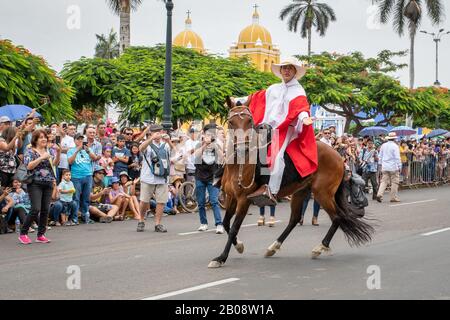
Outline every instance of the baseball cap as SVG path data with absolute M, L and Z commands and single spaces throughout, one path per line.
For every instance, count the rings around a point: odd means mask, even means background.
M 153 132 L 157 132 L 163 130 L 163 127 L 161 125 L 157 124 L 152 124 L 150 127 L 150 131 Z
M 76 135 L 75 133 L 74 140 L 77 140 L 81 138 L 84 139 L 84 135 L 80 133 L 77 133 Z
M 112 177 L 110 181 L 110 185 L 111 185 L 115 183 L 119 183 L 119 181 L 120 183 L 119 178 L 115 177 Z
M 0 123 L 12 122 L 11 121 L 11 119 L 7 116 L 3 116 L 1 117 L 0 118 Z

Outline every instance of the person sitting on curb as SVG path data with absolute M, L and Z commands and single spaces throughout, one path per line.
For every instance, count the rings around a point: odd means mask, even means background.
M 103 181 L 106 173 L 104 169 L 98 166 L 94 172 L 93 185 L 92 191 L 90 195 L 90 201 L 89 212 L 93 218 L 98 218 L 100 223 L 111 223 L 118 212 L 120 208 L 115 205 L 105 203 L 105 197 L 110 193 L 110 188 L 105 188 Z

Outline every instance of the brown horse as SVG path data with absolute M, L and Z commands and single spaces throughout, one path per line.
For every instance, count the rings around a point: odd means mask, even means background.
M 322 253 L 330 250 L 329 245 L 332 238 L 339 227 L 342 229 L 350 245 L 359 245 L 370 241 L 374 228 L 360 218 L 365 214 L 349 203 L 345 187 L 344 174 L 345 170 L 343 161 L 337 152 L 325 144 L 317 142 L 319 164 L 317 171 L 311 175 L 303 178 L 299 175 L 287 153 L 284 154 L 286 164 L 281 186 L 278 196 L 283 197 L 292 195 L 290 222 L 284 231 L 273 244 L 269 246 L 265 254 L 266 257 L 273 256 L 293 229 L 301 219 L 301 211 L 303 202 L 308 193 L 312 191 L 315 198 L 331 218 L 332 224 L 322 243 L 314 248 L 311 257 L 316 258 Z M 250 164 L 245 157 L 245 163 L 226 163 L 221 181 L 221 185 L 227 197 L 226 212 L 223 222 L 224 227 L 228 234 L 228 240 L 222 254 L 209 263 L 209 268 L 217 268 L 222 266 L 227 260 L 232 243 L 240 254 L 244 252 L 244 245 L 237 237 L 239 230 L 251 204 L 247 197 L 264 183 L 264 179 L 259 173 L 258 164 Z M 247 139 L 255 129 L 251 113 L 248 107 L 249 101 L 243 106 L 237 106 L 228 98 L 227 103 L 230 109 L 228 120 L 229 128 L 247 133 Z M 237 153 L 237 144 L 232 136 L 231 149 L 226 151 L 233 156 Z M 233 224 L 230 229 L 231 218 L 236 215 Z M 247 151 L 251 148 L 247 146 Z

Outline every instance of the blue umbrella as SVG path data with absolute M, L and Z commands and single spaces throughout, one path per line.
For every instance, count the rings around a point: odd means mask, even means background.
M 413 129 L 407 126 L 399 126 L 391 129 L 390 132 L 395 132 L 397 135 L 402 136 L 407 136 L 411 135 L 416 134 L 416 130 Z
M 388 134 L 388 130 L 387 129 L 383 127 L 374 126 L 372 127 L 367 127 L 360 131 L 359 134 L 361 136 L 371 136 L 386 135 Z
M 9 117 L 12 121 L 23 120 L 32 110 L 33 109 L 29 107 L 24 105 L 6 105 L 2 107 L 0 107 L 0 117 L 5 116 Z M 35 115 L 38 117 L 43 118 L 40 114 L 36 112 Z
M 438 136 L 444 135 L 448 133 L 448 131 L 443 129 L 436 129 L 430 132 L 430 133 L 426 135 L 426 138 L 432 138 Z

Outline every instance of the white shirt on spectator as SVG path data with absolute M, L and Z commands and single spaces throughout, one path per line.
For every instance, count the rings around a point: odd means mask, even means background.
M 74 140 L 74 138 L 68 135 L 65 135 L 61 140 L 61 147 L 64 148 L 70 149 L 76 147 Z M 68 160 L 67 153 L 61 153 L 60 158 L 60 162 L 58 167 L 62 169 L 69 169 L 69 165 Z
M 379 158 L 381 165 L 381 171 L 387 171 L 394 172 L 400 170 L 402 167 L 400 155 L 400 151 L 399 147 L 396 143 L 392 141 L 388 141 L 381 146 L 379 154 Z
M 168 183 L 168 176 L 167 178 L 155 176 L 151 171 L 149 164 L 151 162 L 153 150 L 150 145 L 149 145 L 145 151 L 145 156 L 142 162 L 142 167 L 140 176 L 140 180 L 145 183 L 153 185 L 166 184 Z M 170 160 L 170 146 L 167 144 L 165 144 L 166 150 L 168 154 Z M 154 143 L 156 147 L 157 146 L 161 146 L 161 144 L 158 144 Z
M 190 138 L 190 139 L 187 140 L 184 145 L 183 152 L 185 154 L 189 152 L 194 149 L 194 151 L 197 147 L 199 143 L 198 141 L 195 141 Z M 190 170 L 194 170 L 196 169 L 195 164 L 195 159 L 194 152 L 186 157 L 186 169 Z
M 330 140 L 325 137 L 323 137 L 319 140 L 322 142 L 326 144 L 331 147 L 332 147 L 332 145 L 331 140 Z

